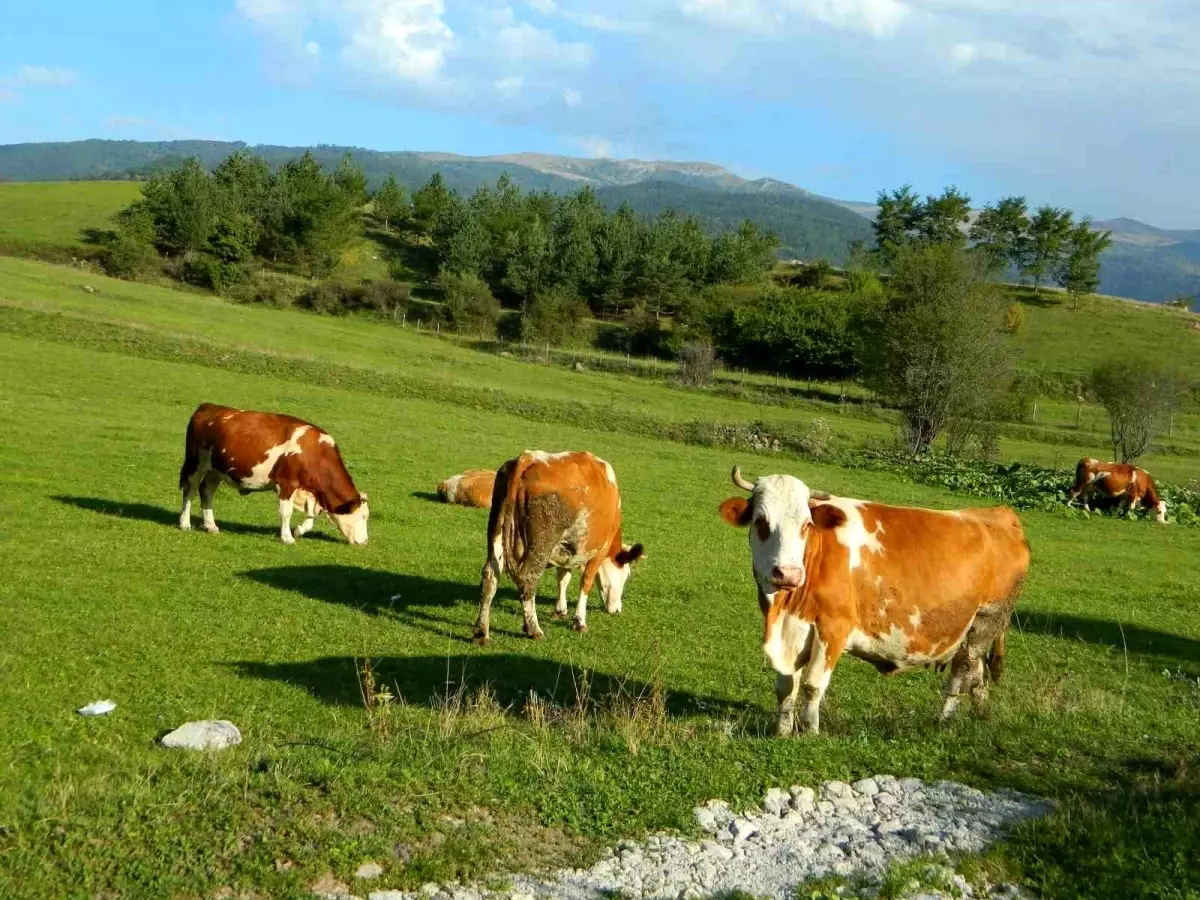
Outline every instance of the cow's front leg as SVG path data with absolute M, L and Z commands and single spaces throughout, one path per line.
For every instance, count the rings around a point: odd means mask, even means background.
M 805 705 L 802 714 L 802 727 L 805 732 L 815 735 L 819 733 L 819 713 L 821 704 L 831 678 L 832 672 L 844 648 L 845 636 L 823 634 L 819 628 L 814 628 L 809 659 L 800 678 L 804 694 Z
M 586 617 L 587 613 L 588 596 L 594 584 L 600 565 L 603 561 L 604 556 L 598 556 L 586 565 L 582 573 L 580 585 L 580 594 L 577 602 L 576 613 L 572 625 L 573 630 L 579 633 L 586 633 L 587 629 Z
M 555 619 L 563 619 L 567 618 L 568 612 L 568 588 L 572 573 L 570 569 L 559 567 L 557 571 L 558 596 L 553 615 Z
M 293 513 L 294 505 L 290 494 L 285 497 L 281 492 L 279 501 L 280 529 L 280 537 L 283 543 L 287 545 L 294 545 L 295 539 L 291 530 L 291 520 Z
M 305 499 L 304 506 L 304 512 L 305 518 L 295 531 L 294 536 L 299 537 L 304 535 L 311 531 L 315 524 L 315 518 L 317 511 L 315 498 L 309 496 Z
M 787 674 L 777 673 L 775 690 L 778 702 L 777 735 L 783 737 L 791 736 L 795 728 L 795 704 L 800 684 L 800 678 L 795 674 Z
M 208 471 L 200 482 L 199 491 L 202 506 L 203 526 L 206 532 L 214 534 L 219 533 L 213 510 L 213 504 L 215 493 L 221 482 L 221 475 L 215 471 Z

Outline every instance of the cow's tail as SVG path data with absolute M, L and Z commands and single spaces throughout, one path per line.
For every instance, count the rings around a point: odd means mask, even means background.
M 527 551 L 527 542 L 522 523 L 517 513 L 522 485 L 522 477 L 530 462 L 522 456 L 503 465 L 498 471 L 493 489 L 491 513 L 489 519 L 489 538 L 494 548 L 496 537 L 500 538 L 500 547 L 504 556 L 503 567 L 514 574 L 521 570 Z

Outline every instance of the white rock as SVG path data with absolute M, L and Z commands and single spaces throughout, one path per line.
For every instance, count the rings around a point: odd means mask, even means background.
M 162 742 L 163 746 L 170 748 L 205 750 L 211 749 L 218 750 L 241 743 L 241 734 L 237 727 L 227 720 L 205 720 L 186 723 L 163 737 Z
M 78 714 L 87 717 L 94 717 L 106 715 L 116 708 L 116 702 L 109 700 L 99 700 L 85 706 L 77 710 Z
M 852 788 L 859 793 L 867 796 L 872 797 L 880 792 L 879 786 L 875 779 L 871 778 L 864 778 L 852 784 Z
M 775 815 L 780 815 L 791 806 L 791 797 L 789 793 L 776 788 L 771 788 L 767 793 L 763 805 L 763 809 L 768 813 Z
M 400 890 L 388 890 L 372 891 L 368 896 L 368 900 L 407 900 L 408 895 Z
M 355 878 L 360 879 L 374 879 L 380 877 L 383 873 L 383 868 L 380 864 L 370 861 L 359 866 L 355 873 Z

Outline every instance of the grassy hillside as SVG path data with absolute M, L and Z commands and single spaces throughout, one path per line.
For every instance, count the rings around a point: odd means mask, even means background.
M 64 182 L 60 183 L 0 183 L 0 248 L 70 247 L 83 245 L 86 230 L 108 228 L 113 215 L 141 194 L 138 185 L 128 182 Z
M 0 465 L 7 474 L 0 510 L 5 626 L 0 632 L 0 824 L 0 896 L 208 896 L 219 890 L 298 898 L 327 871 L 344 880 L 367 858 L 384 864 L 378 889 L 592 860 L 601 846 L 654 829 L 693 830 L 690 807 L 713 796 L 744 804 L 770 787 L 886 772 L 1030 790 L 1059 803 L 1051 819 L 1021 827 L 987 862 L 1045 896 L 1185 896 L 1200 889 L 1195 828 L 1200 788 L 1186 762 L 1200 751 L 1195 529 L 1037 513 L 1022 515 L 1035 561 L 989 710 L 936 727 L 940 677 L 930 671 L 884 680 L 867 664 L 845 659 L 834 676 L 818 740 L 769 738 L 773 678 L 763 667 L 744 537 L 716 518 L 733 461 L 752 473 L 787 470 L 836 493 L 941 507 L 962 506 L 964 498 L 874 473 L 679 444 L 627 431 L 629 408 L 651 422 L 705 415 L 738 421 L 755 404 L 613 375 L 556 369 L 488 355 L 375 323 L 248 307 L 27 261 L 0 259 Z M 429 502 L 436 479 L 471 466 L 491 465 L 526 447 L 591 449 L 613 462 L 621 482 L 628 535 L 648 546 L 619 618 L 593 608 L 584 637 L 545 619 L 546 642 L 521 639 L 514 592 L 506 584 L 493 610 L 493 646 L 471 646 L 486 514 Z M 215 505 L 222 535 L 178 532 L 176 482 L 184 424 L 200 400 L 296 412 L 334 432 L 359 486 L 372 495 L 371 544 L 355 549 L 333 539 L 327 524 L 291 549 L 275 541 L 275 503 L 222 490 Z M 217 756 L 176 755 L 155 746 L 153 738 L 184 720 L 228 717 L 243 729 L 244 744 Z M 356 673 L 364 662 L 404 701 L 364 711 Z M 107 719 L 83 720 L 73 710 L 101 697 L 119 704 Z M 546 721 L 526 713 L 531 690 L 550 708 Z

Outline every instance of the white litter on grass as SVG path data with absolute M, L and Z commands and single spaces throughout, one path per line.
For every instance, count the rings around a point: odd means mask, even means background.
M 109 700 L 99 700 L 85 706 L 77 710 L 78 714 L 87 717 L 94 717 L 106 715 L 116 708 L 116 702 Z
M 241 743 L 241 734 L 237 727 L 227 720 L 205 720 L 186 723 L 163 737 L 162 745 L 169 748 L 204 750 L 219 750 Z

